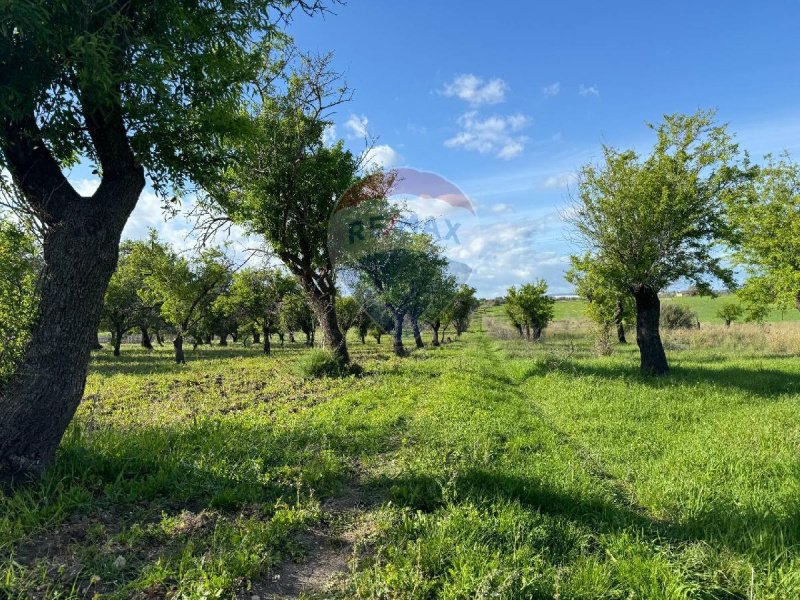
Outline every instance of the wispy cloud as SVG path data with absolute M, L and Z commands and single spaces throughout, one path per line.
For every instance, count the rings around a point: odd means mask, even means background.
M 588 86 L 584 84 L 580 84 L 578 94 L 584 97 L 592 96 L 599 97 L 600 93 L 599 89 L 596 84 L 590 85 Z
M 520 133 L 529 123 L 529 119 L 521 113 L 507 116 L 493 116 L 485 118 L 481 118 L 476 111 L 471 111 L 461 116 L 458 121 L 461 131 L 445 142 L 445 146 L 451 148 L 462 148 L 484 154 L 493 154 L 499 158 L 510 159 L 522 153 L 528 138 Z
M 560 93 L 561 87 L 559 82 L 555 82 L 542 88 L 543 95 L 547 98 L 556 96 Z
M 443 96 L 459 98 L 473 106 L 490 105 L 501 103 L 505 100 L 505 96 L 509 86 L 505 81 L 499 78 L 493 78 L 486 81 L 472 74 L 457 75 L 451 83 L 446 84 L 442 92 Z
M 366 116 L 362 115 L 351 114 L 347 121 L 345 122 L 345 126 L 348 130 L 351 138 L 356 138 L 363 139 L 368 137 L 368 119 Z
M 547 177 L 544 182 L 544 187 L 551 189 L 559 189 L 568 187 L 577 181 L 577 175 L 573 172 L 564 172 L 556 174 Z

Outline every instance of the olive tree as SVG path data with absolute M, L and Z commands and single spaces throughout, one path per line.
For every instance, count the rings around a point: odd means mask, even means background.
M 703 292 L 710 292 L 712 278 L 732 286 L 732 273 L 715 250 L 720 236 L 727 233 L 724 209 L 726 198 L 738 196 L 750 170 L 738 163 L 738 150 L 724 126 L 716 125 L 711 112 L 699 112 L 692 115 L 667 115 L 661 124 L 654 126 L 656 141 L 650 153 L 643 157 L 632 150 L 621 151 L 604 146 L 602 164 L 584 166 L 580 175 L 577 200 L 570 218 L 593 272 L 616 288 L 629 290 L 635 300 L 637 342 L 641 357 L 641 370 L 654 374 L 664 374 L 669 368 L 659 332 L 660 290 L 679 280 L 690 280 Z
M 0 170 L 8 169 L 25 211 L 33 214 L 42 225 L 44 266 L 37 311 L 39 316 L 14 379 L 0 397 L 0 478 L 6 482 L 40 473 L 52 461 L 58 445 L 81 400 L 106 288 L 115 268 L 121 233 L 148 179 L 165 199 L 191 184 L 206 186 L 226 164 L 221 138 L 245 132 L 246 121 L 237 109 L 263 71 L 268 48 L 286 40 L 280 33 L 284 21 L 297 6 L 312 12 L 320 10 L 319 0 L 258 0 L 187 2 L 180 0 L 61 0 L 4 1 L 0 41 Z M 92 163 L 101 180 L 91 197 L 82 196 L 69 182 L 64 171 L 79 160 Z

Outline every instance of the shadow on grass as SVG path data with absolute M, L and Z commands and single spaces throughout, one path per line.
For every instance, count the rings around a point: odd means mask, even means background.
M 547 372 L 561 372 L 579 377 L 594 377 L 644 385 L 657 389 L 691 387 L 701 384 L 734 389 L 764 399 L 775 399 L 783 396 L 800 394 L 800 379 L 797 372 L 759 368 L 724 367 L 714 368 L 673 362 L 668 373 L 662 376 L 653 376 L 642 373 L 637 365 L 621 364 L 614 365 L 576 362 L 572 360 L 544 359 L 531 366 L 522 376 L 523 381 L 540 375 Z
M 447 482 L 427 474 L 408 474 L 394 478 L 382 477 L 369 482 L 371 489 L 384 501 L 390 501 L 395 505 L 429 513 L 451 502 L 458 503 L 467 501 L 488 504 L 499 501 L 510 501 L 551 516 L 563 518 L 586 527 L 596 534 L 641 533 L 654 540 L 666 540 L 679 544 L 703 542 L 738 553 L 745 554 L 756 552 L 777 554 L 787 547 L 800 543 L 800 530 L 797 526 L 800 512 L 783 516 L 762 513 L 733 504 L 713 503 L 694 517 L 682 523 L 654 519 L 641 508 L 625 505 L 597 496 L 577 497 L 549 487 L 535 480 L 478 468 L 471 468 L 459 474 L 454 480 Z

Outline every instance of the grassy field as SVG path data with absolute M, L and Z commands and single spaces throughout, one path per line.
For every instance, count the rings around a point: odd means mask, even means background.
M 95 354 L 83 405 L 62 446 L 57 465 L 40 484 L 0 498 L 0 598 L 204 598 L 299 597 L 391 598 L 800 598 L 800 360 L 793 354 L 800 328 L 727 331 L 719 328 L 666 339 L 673 371 L 656 380 L 639 375 L 634 344 L 618 349 L 611 357 L 595 358 L 592 338 L 579 328 L 558 323 L 535 346 L 511 338 L 497 310 L 476 317 L 472 331 L 442 349 L 427 348 L 401 360 L 391 356 L 389 345 L 351 343 L 353 356 L 366 370 L 360 378 L 305 380 L 295 370 L 305 349 L 297 345 L 263 358 L 256 348 L 216 347 L 189 352 L 187 366 L 172 365 L 167 348 L 149 354 L 128 345 L 117 360 L 106 349 Z
M 701 324 L 720 324 L 724 322 L 716 315 L 724 303 L 737 302 L 735 296 L 723 295 L 715 297 L 682 297 L 666 298 L 662 300 L 662 304 L 673 303 L 687 306 L 697 313 Z M 555 319 L 584 319 L 586 302 L 582 300 L 561 300 L 555 304 Z M 800 311 L 792 309 L 787 311 L 773 310 L 768 314 L 766 321 L 774 323 L 800 321 Z

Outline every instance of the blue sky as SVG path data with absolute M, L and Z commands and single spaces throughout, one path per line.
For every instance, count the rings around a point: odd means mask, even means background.
M 470 240 L 476 272 L 470 281 L 482 296 L 501 295 L 508 286 L 544 276 L 555 294 L 571 291 L 562 276 L 571 250 L 559 212 L 567 201 L 568 185 L 581 165 L 598 157 L 602 143 L 645 150 L 651 139 L 644 123 L 659 120 L 662 114 L 713 107 L 754 157 L 787 149 L 800 158 L 800 46 L 797 42 L 800 1 L 746 2 L 521 2 L 352 0 L 324 19 L 299 17 L 290 29 L 303 51 L 335 52 L 334 63 L 355 91 L 354 100 L 337 111 L 335 133 L 358 150 L 363 148 L 362 128 L 378 138 L 375 158 L 388 166 L 407 166 L 439 173 L 460 187 L 477 205 L 482 228 Z M 146 193 L 126 230 L 126 237 L 143 236 L 147 226 L 157 226 L 166 238 L 180 245 L 188 232 L 188 224 L 180 219 L 164 223 L 156 199 Z

